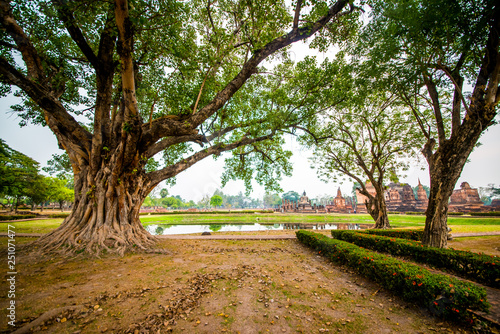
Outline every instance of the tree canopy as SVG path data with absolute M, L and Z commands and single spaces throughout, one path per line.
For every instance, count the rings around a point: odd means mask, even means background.
M 422 152 L 429 165 L 431 182 L 426 221 L 424 243 L 438 247 L 446 247 L 448 201 L 470 154 L 484 131 L 494 123 L 500 100 L 499 87 L 500 57 L 499 53 L 500 37 L 500 2 L 487 0 L 461 1 L 429 0 L 422 1 L 370 1 L 371 8 L 370 21 L 362 30 L 356 47 L 350 48 L 352 59 L 360 63 L 358 75 L 366 80 L 391 89 L 407 106 L 426 141 L 423 147 Z
M 203 1 L 195 0 L 179 2 L 167 0 L 135 1 L 120 0 L 110 1 L 1 1 L 0 91 L 5 94 L 14 86 L 22 102 L 13 108 L 25 123 L 31 122 L 48 126 L 56 136 L 60 146 L 66 150 L 74 173 L 75 203 L 73 212 L 57 230 L 38 241 L 42 250 L 83 249 L 97 253 L 103 248 L 121 253 L 131 249 L 152 249 L 155 240 L 142 228 L 138 216 L 140 206 L 150 191 L 164 180 L 172 182 L 175 176 L 204 158 L 233 150 L 234 156 L 228 160 L 223 182 L 240 177 L 249 188 L 253 179 L 271 189 L 278 189 L 277 180 L 290 173 L 289 155 L 282 147 L 283 134 L 313 115 L 298 114 L 296 109 L 277 109 L 273 107 L 274 92 L 286 80 L 289 67 L 288 46 L 316 35 L 313 45 L 323 46 L 340 41 L 357 25 L 357 9 L 349 0 L 310 3 L 299 1 L 292 6 L 283 1 Z

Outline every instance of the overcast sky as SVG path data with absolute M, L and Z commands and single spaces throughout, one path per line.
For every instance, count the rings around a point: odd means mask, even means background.
M 10 147 L 31 157 L 44 166 L 53 153 L 63 153 L 58 148 L 56 138 L 49 129 L 37 126 L 18 127 L 19 119 L 10 112 L 11 98 L 1 98 L 0 103 L 0 138 L 4 139 Z M 458 188 L 461 182 L 468 181 L 472 187 L 487 186 L 490 182 L 500 186 L 500 126 L 492 126 L 481 138 L 482 145 L 474 150 L 456 186 Z M 352 183 L 347 182 L 343 184 L 325 183 L 317 178 L 315 170 L 311 169 L 307 158 L 311 156 L 311 152 L 302 150 L 295 140 L 291 139 L 286 144 L 288 149 L 294 153 L 292 160 L 294 168 L 293 176 L 282 180 L 280 184 L 284 191 L 294 190 L 300 193 L 306 191 L 308 196 L 312 198 L 326 194 L 335 195 L 338 187 L 341 187 L 343 193 L 351 193 Z M 171 195 L 179 195 L 185 199 L 198 201 L 206 194 L 211 195 L 220 186 L 220 177 L 223 171 L 223 156 L 216 161 L 209 157 L 190 168 L 177 176 L 177 184 L 168 190 Z M 420 170 L 427 165 L 423 162 L 413 165 L 401 181 L 406 182 L 413 186 L 417 184 L 419 177 L 423 185 L 429 185 L 428 169 Z M 242 181 L 231 182 L 223 189 L 224 193 L 235 195 L 240 191 L 245 192 Z M 263 198 L 264 189 L 256 185 L 251 196 Z

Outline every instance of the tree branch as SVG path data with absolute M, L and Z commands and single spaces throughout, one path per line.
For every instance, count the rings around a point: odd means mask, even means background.
M 192 135 L 178 136 L 168 137 L 153 145 L 149 147 L 145 154 L 147 158 L 151 158 L 156 154 L 169 147 L 178 144 L 188 142 L 195 142 L 200 144 L 209 142 L 205 136 L 196 134 L 198 135 Z
M 94 68 L 94 69 L 98 69 L 99 65 L 98 59 L 94 52 L 90 46 L 87 42 L 85 37 L 80 29 L 77 25 L 76 21 L 72 13 L 65 2 L 61 0 L 54 0 L 52 1 L 56 8 L 60 19 L 64 24 L 71 37 L 74 41 L 90 63 Z
M 432 78 L 424 74 L 424 82 L 427 88 L 429 95 L 431 99 L 435 117 L 436 119 L 436 123 L 438 134 L 438 140 L 440 146 L 445 142 L 446 138 L 444 127 L 439 101 L 439 95 L 437 91 L 435 83 L 432 80 Z
M 185 159 L 183 159 L 175 164 L 166 167 L 160 170 L 151 172 L 147 174 L 149 180 L 152 187 L 156 186 L 160 182 L 176 175 L 190 167 L 199 161 L 211 155 L 217 155 L 223 152 L 232 150 L 239 147 L 258 142 L 264 141 L 270 139 L 274 136 L 274 132 L 270 134 L 252 139 L 245 137 L 238 141 L 227 145 L 221 143 L 198 152 Z
M 224 105 L 242 86 L 256 70 L 258 65 L 265 59 L 276 51 L 293 43 L 307 38 L 311 36 L 323 27 L 340 13 L 340 11 L 350 2 L 347 0 L 340 0 L 331 6 L 327 14 L 314 23 L 292 30 L 288 34 L 279 37 L 268 43 L 261 49 L 255 50 L 252 56 L 243 66 L 239 73 L 216 95 L 212 101 L 186 120 L 187 124 L 193 129 L 197 127 Z M 150 136 L 147 141 L 155 142 L 160 138 L 164 136 L 172 126 L 171 121 L 163 118 L 154 121 L 150 130 L 148 130 Z
M 88 149 L 92 135 L 82 127 L 78 123 L 65 109 L 59 101 L 48 92 L 41 85 L 26 78 L 23 74 L 18 71 L 2 57 L 0 57 L 0 73 L 2 80 L 10 84 L 18 87 L 28 94 L 45 112 L 45 118 L 53 132 L 55 128 L 67 138 L 74 142 Z
M 293 29 L 297 29 L 298 27 L 299 20 L 302 3 L 302 0 L 297 0 L 297 1 L 294 18 L 293 23 Z
M 17 48 L 21 53 L 27 68 L 28 78 L 34 78 L 43 82 L 44 74 L 42 63 L 37 51 L 26 34 L 16 21 L 13 16 L 9 1 L 5 0 L 0 0 L 0 20 L 1 24 L 6 31 L 14 40 L 16 42 Z

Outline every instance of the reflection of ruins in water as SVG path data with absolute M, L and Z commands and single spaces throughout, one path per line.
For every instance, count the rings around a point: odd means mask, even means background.
M 353 230 L 366 229 L 373 226 L 372 224 L 358 224 L 338 223 L 334 224 L 318 223 L 285 223 L 281 225 L 283 225 L 283 229 L 304 229 L 329 230 L 333 229 L 344 230 Z

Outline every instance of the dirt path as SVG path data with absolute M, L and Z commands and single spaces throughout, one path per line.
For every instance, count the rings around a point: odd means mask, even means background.
M 35 332 L 54 333 L 146 333 L 152 332 L 193 333 L 321 333 L 330 332 L 353 333 L 472 333 L 472 331 L 431 316 L 428 311 L 403 301 L 348 269 L 332 263 L 296 241 L 287 239 L 263 240 L 217 240 L 161 239 L 159 244 L 171 254 L 131 254 L 124 257 L 104 256 L 100 259 L 80 257 L 69 259 L 55 257 L 40 259 L 26 253 L 17 254 L 16 308 L 18 325 L 34 320 L 49 311 L 70 306 L 83 306 L 76 311 L 66 311 L 36 327 Z M 8 298 L 0 295 L 0 316 L 4 317 Z M 12 330 L 2 324 L 0 330 L 7 333 Z

